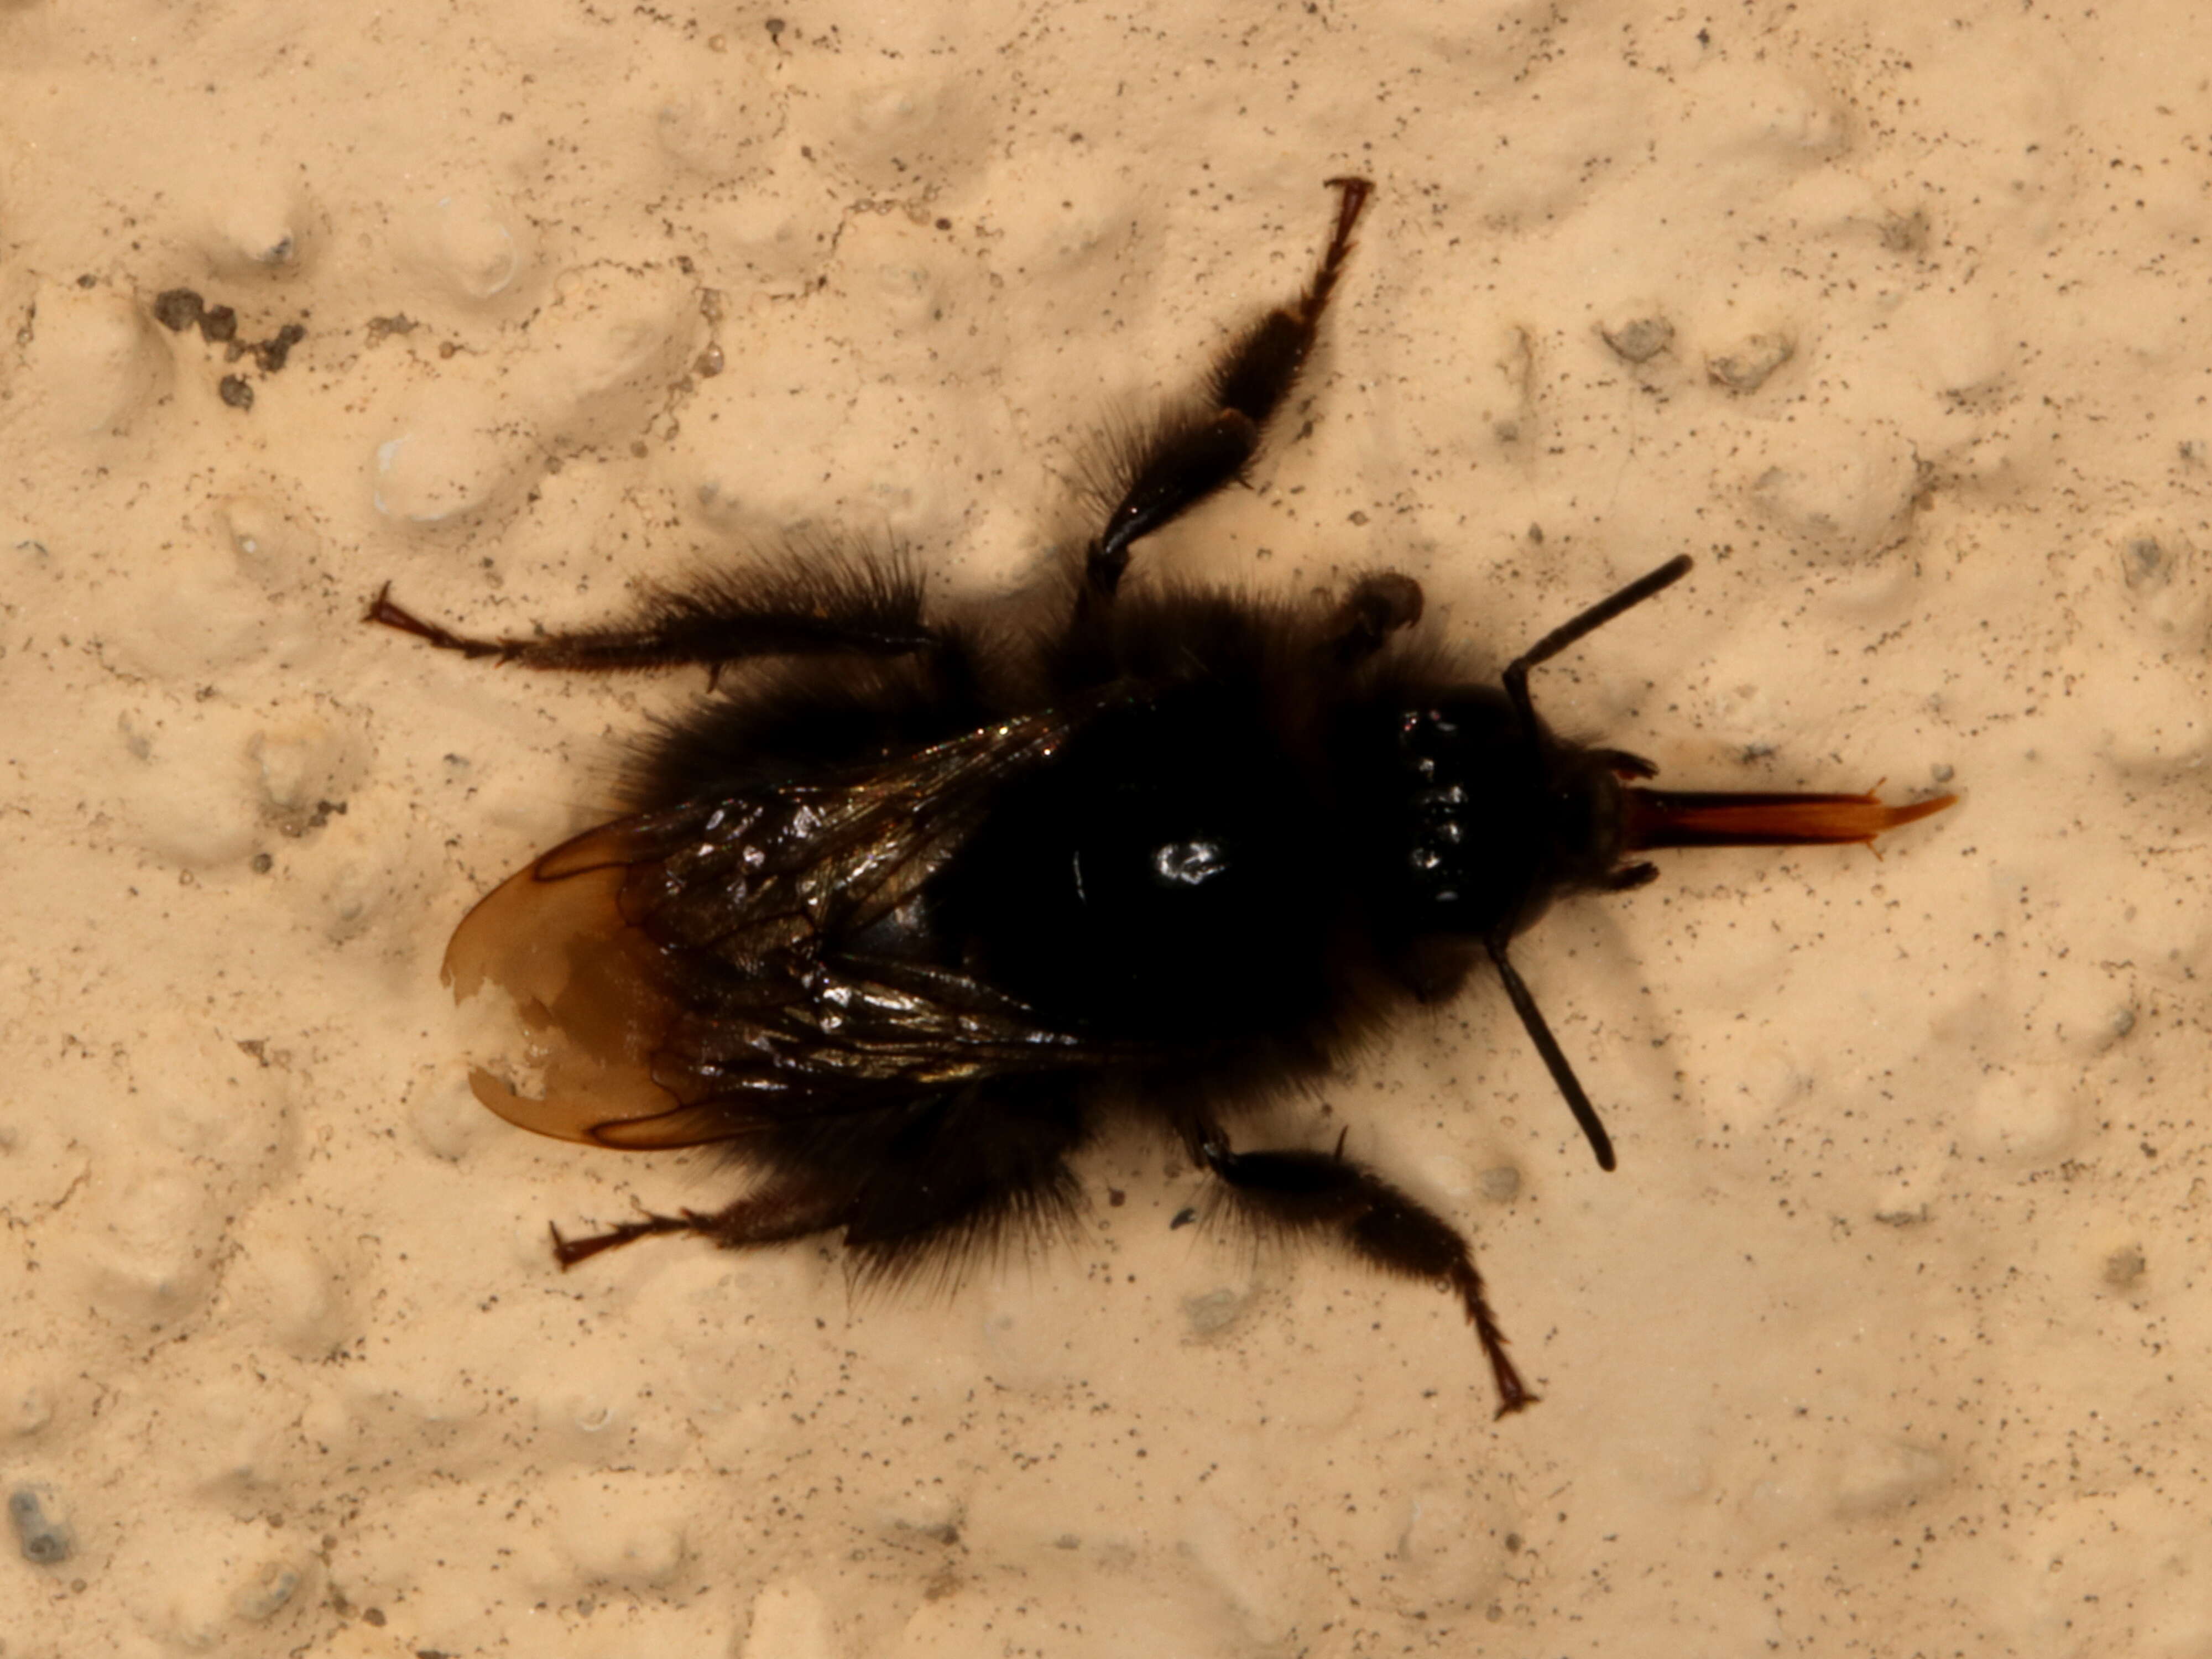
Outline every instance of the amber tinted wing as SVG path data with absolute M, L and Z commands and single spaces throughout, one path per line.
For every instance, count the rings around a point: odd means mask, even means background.
M 829 778 L 699 801 L 594 829 L 545 854 L 488 895 L 459 925 L 447 954 L 445 977 L 464 1000 L 490 982 L 511 996 L 531 1041 L 534 1087 L 526 1091 L 486 1070 L 471 1078 L 478 1098 L 508 1121 L 550 1136 L 632 1149 L 742 1139 L 798 1118 L 866 1110 L 997 1074 L 1098 1063 L 1115 1051 L 1045 1026 L 1022 1004 L 963 974 L 898 949 L 921 925 L 902 926 L 930 878 L 971 835 L 1007 780 L 1051 760 L 1082 716 L 1048 710 Z

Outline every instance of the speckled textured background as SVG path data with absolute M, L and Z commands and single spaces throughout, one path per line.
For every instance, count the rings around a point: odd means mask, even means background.
M 2205 1224 L 2212 392 L 2212 27 L 2189 4 L 1291 4 L 332 7 L 0 1 L 0 1470 L 17 1529 L 0 1540 L 0 1653 L 24 1655 L 1155 1656 L 2212 1655 Z M 1388 562 L 1497 658 L 1673 552 L 1699 556 L 1692 579 L 1543 674 L 1539 700 L 1559 723 L 1653 755 L 1683 785 L 1960 789 L 1961 808 L 1865 852 L 1676 854 L 1658 887 L 1555 914 L 1522 959 L 1622 1146 L 1621 1171 L 1599 1174 L 1494 988 L 1410 1026 L 1279 1127 L 1291 1145 L 1334 1131 L 1469 1227 L 1540 1407 L 1496 1427 L 1475 1343 L 1445 1298 L 1320 1256 L 1260 1258 L 1168 1223 L 1200 1189 L 1157 1147 L 1115 1143 L 1085 1166 L 1097 1217 L 1080 1244 L 996 1266 L 955 1297 L 849 1306 L 835 1253 L 645 1247 L 560 1276 L 544 1229 L 722 1196 L 709 1159 L 600 1155 L 512 1131 L 471 1101 L 438 956 L 474 895 L 592 815 L 623 736 L 698 692 L 698 676 L 593 685 L 491 672 L 357 623 L 375 586 L 486 632 L 603 616 L 628 584 L 795 525 L 908 538 L 947 592 L 1004 586 L 1060 531 L 1088 434 L 1189 376 L 1227 326 L 1304 276 L 1343 170 L 1380 189 L 1303 403 L 1255 481 L 1139 556 L 1255 583 L 1315 583 Z M 183 287 L 236 322 L 172 331 L 154 301 Z

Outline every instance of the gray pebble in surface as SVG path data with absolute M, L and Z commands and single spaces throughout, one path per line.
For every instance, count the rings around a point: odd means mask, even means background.
M 1615 329 L 1601 329 L 1601 337 L 1616 355 L 1631 364 L 1642 364 L 1663 351 L 1672 343 L 1674 332 L 1672 324 L 1661 317 L 1648 317 L 1633 319 Z
M 1184 1299 L 1183 1310 L 1193 1334 L 1200 1337 L 1213 1336 L 1232 1326 L 1251 1301 L 1249 1293 L 1225 1288 Z
M 23 1558 L 40 1565 L 55 1565 L 68 1559 L 73 1547 L 66 1525 L 47 1514 L 40 1492 L 29 1487 L 18 1487 L 9 1493 L 8 1516 L 17 1535 Z
M 2130 1245 L 2112 1251 L 2105 1261 L 2103 1276 L 2107 1285 L 2118 1290 L 2132 1289 L 2147 1272 L 2147 1259 L 2140 1247 Z
M 279 1562 L 268 1565 L 239 1593 L 234 1603 L 241 1617 L 255 1622 L 267 1621 L 291 1601 L 300 1584 L 300 1575 L 292 1568 Z
M 1741 395 L 1758 391 L 1772 374 L 1795 356 L 1795 342 L 1784 336 L 1769 333 L 1752 336 L 1730 350 L 1710 356 L 1705 365 L 1711 380 Z

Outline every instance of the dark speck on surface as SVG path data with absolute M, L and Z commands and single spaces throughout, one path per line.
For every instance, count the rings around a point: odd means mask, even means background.
M 197 324 L 204 314 L 204 304 L 202 296 L 190 289 L 173 289 L 162 292 L 155 301 L 152 310 L 155 320 L 172 331 L 180 331 Z
M 305 329 L 299 324 L 286 324 L 272 337 L 252 348 L 257 363 L 264 373 L 274 373 L 282 369 L 288 361 L 289 349 L 305 337 Z

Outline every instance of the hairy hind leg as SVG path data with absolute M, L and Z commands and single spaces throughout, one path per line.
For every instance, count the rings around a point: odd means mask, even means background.
M 1303 1151 L 1233 1152 L 1218 1129 L 1207 1128 L 1197 1139 L 1194 1152 L 1224 1184 L 1224 1193 L 1242 1216 L 1257 1224 L 1288 1233 L 1330 1235 L 1361 1259 L 1385 1271 L 1441 1285 L 1457 1294 L 1492 1371 L 1502 1418 L 1535 1401 L 1506 1352 L 1507 1341 L 1486 1302 L 1468 1243 L 1449 1224 L 1358 1163 L 1340 1156 Z
M 896 1282 L 932 1264 L 954 1279 L 966 1255 L 988 1249 L 1010 1230 L 1036 1231 L 1067 1222 L 1079 1206 L 1076 1182 L 1063 1160 L 1085 1138 L 1085 1121 L 1061 1082 L 1041 1078 L 995 1079 L 950 1095 L 824 1122 L 813 1131 L 794 1133 L 776 1152 L 780 1165 L 757 1190 L 718 1212 L 647 1214 L 591 1237 L 570 1240 L 552 1231 L 556 1255 L 564 1270 L 599 1253 L 653 1236 L 693 1233 L 730 1249 L 770 1244 L 842 1229 L 858 1280 Z
M 388 582 L 373 599 L 362 620 L 412 635 L 441 649 L 538 670 L 608 672 L 724 664 L 760 656 L 842 653 L 885 657 L 948 650 L 949 637 L 925 619 L 921 582 L 902 561 L 856 551 L 815 548 L 756 566 L 702 574 L 679 584 L 647 589 L 629 616 L 600 627 L 519 636 L 477 636 L 461 634 L 418 616 L 391 599 Z
M 708 1238 L 725 1249 L 739 1249 L 791 1241 L 839 1226 L 852 1206 L 852 1194 L 848 1184 L 830 1185 L 795 1172 L 773 1177 L 759 1190 L 711 1214 L 686 1209 L 672 1216 L 648 1213 L 600 1233 L 574 1239 L 564 1238 L 556 1224 L 550 1227 L 556 1257 L 563 1271 L 596 1255 L 655 1235 L 692 1233 Z

